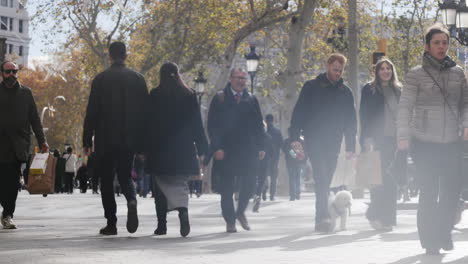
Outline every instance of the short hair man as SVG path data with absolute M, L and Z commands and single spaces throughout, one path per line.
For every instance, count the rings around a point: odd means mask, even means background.
M 397 126 L 398 149 L 403 150 L 408 150 L 411 140 L 412 156 L 421 179 L 417 224 L 421 245 L 429 255 L 439 254 L 440 249 L 449 250 L 453 249 L 453 245 L 451 233 L 462 184 L 461 167 L 461 151 L 459 139 L 459 128 L 463 127 L 463 139 L 468 141 L 468 89 L 464 71 L 448 55 L 450 36 L 448 30 L 438 23 L 426 30 L 425 39 L 425 52 L 422 59 L 422 64 L 410 70 L 407 74 L 402 92 L 398 111 Z
M 2 184 L 0 184 L 0 203 L 3 208 L 3 212 L 1 218 L 1 223 L 4 229 L 15 229 L 16 227 L 12 219 L 15 209 L 18 190 L 18 184 L 20 180 L 20 170 L 21 164 L 27 161 L 29 156 L 31 127 L 34 132 L 37 141 L 43 152 L 47 152 L 49 148 L 44 135 L 42 125 L 38 113 L 34 98 L 30 89 L 22 84 L 18 81 L 18 65 L 10 61 L 1 63 L 0 68 L 3 80 L 0 85 L 0 172 L 2 175 Z
M 214 152 L 214 159 L 220 169 L 220 186 L 218 191 L 221 195 L 221 203 L 222 213 L 226 223 L 226 231 L 230 233 L 237 232 L 235 221 L 237 219 L 245 230 L 251 230 L 244 212 L 250 199 L 255 190 L 257 169 L 258 162 L 266 156 L 263 149 L 264 135 L 263 120 L 259 104 L 255 96 L 249 93 L 246 87 L 247 73 L 241 69 L 232 69 L 229 82 L 225 88 L 217 93 L 212 99 L 208 115 L 208 131 L 211 141 L 211 147 Z M 239 200 L 236 212 L 234 209 L 233 193 L 239 190 Z
M 331 54 L 327 60 L 326 72 L 319 75 L 314 79 L 306 82 L 302 89 L 292 114 L 290 130 L 290 137 L 295 139 L 294 144 L 298 143 L 301 133 L 304 137 L 304 148 L 311 161 L 315 183 L 316 201 L 315 231 L 320 232 L 328 232 L 330 227 L 330 219 L 328 211 L 328 198 L 331 181 L 336 168 L 337 158 L 340 151 L 343 136 L 345 137 L 347 158 L 351 158 L 355 151 L 356 131 L 357 124 L 353 93 L 343 82 L 342 76 L 346 62 L 346 57 L 340 54 Z
M 86 154 L 90 154 L 94 136 L 96 159 L 96 172 L 101 178 L 101 194 L 107 225 L 99 231 L 102 235 L 117 235 L 117 228 L 116 205 L 113 186 L 114 170 L 116 171 L 119 182 L 127 201 L 128 212 L 127 217 L 127 231 L 133 234 L 138 228 L 137 205 L 135 190 L 131 177 L 131 167 L 134 154 L 143 150 L 144 139 L 143 134 L 145 130 L 144 125 L 145 112 L 148 96 L 146 82 L 142 75 L 126 67 L 124 63 L 127 57 L 125 44 L 121 42 L 113 42 L 109 48 L 109 53 L 112 64 L 109 68 L 95 77 L 92 83 L 91 90 L 84 124 L 83 139 L 83 144 Z

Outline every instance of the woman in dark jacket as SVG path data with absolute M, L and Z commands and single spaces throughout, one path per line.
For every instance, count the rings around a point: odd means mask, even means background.
M 394 175 L 391 174 L 389 168 L 394 161 L 396 148 L 396 121 L 398 104 L 401 92 L 401 88 L 394 65 L 388 58 L 383 58 L 376 63 L 374 80 L 364 86 L 362 90 L 360 110 L 361 129 L 360 142 L 362 152 L 368 151 L 372 148 L 380 152 L 382 185 L 371 187 L 371 201 L 368 209 L 366 215 L 372 227 L 379 230 L 390 231 L 396 224 L 396 213 L 397 183 Z
M 190 229 L 188 211 L 188 191 L 187 182 L 190 176 L 199 174 L 199 156 L 202 160 L 208 148 L 206 136 L 204 132 L 199 105 L 195 91 L 187 87 L 180 77 L 177 64 L 167 62 L 160 68 L 160 85 L 150 92 L 150 106 L 148 122 L 150 130 L 148 156 L 148 166 L 153 178 L 153 190 L 155 194 L 156 211 L 158 220 L 158 226 L 154 233 L 158 235 L 165 235 L 167 231 L 166 222 L 167 211 L 179 210 L 180 232 L 183 237 L 188 236 Z

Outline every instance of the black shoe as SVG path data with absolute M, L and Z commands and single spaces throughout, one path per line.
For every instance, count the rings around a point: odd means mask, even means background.
M 449 242 L 443 244 L 442 249 L 445 251 L 450 251 L 454 249 L 453 241 L 452 240 L 448 241 Z
M 275 201 L 275 198 L 274 197 L 270 197 L 270 201 Z
M 324 233 L 329 232 L 330 228 L 330 223 L 325 221 L 323 222 L 317 223 L 315 226 L 315 232 L 317 232 Z
M 106 225 L 104 228 L 100 229 L 99 233 L 102 235 L 117 235 L 117 230 L 116 226 L 110 225 Z
M 183 210 L 179 211 L 180 229 L 180 233 L 182 237 L 186 237 L 190 232 L 190 228 L 188 212 L 186 208 L 185 210 Z
M 255 196 L 254 199 L 253 207 L 252 210 L 253 212 L 258 213 L 259 211 L 261 200 L 262 199 L 258 196 Z
M 237 215 L 237 220 L 238 220 L 240 224 L 243 229 L 248 231 L 251 230 L 251 229 L 248 222 L 246 217 L 244 213 L 240 214 Z
M 267 197 L 265 193 L 263 193 L 262 196 L 262 200 L 265 201 L 267 200 Z
M 166 235 L 167 233 L 167 226 L 164 224 L 165 225 L 161 224 L 162 225 L 158 224 L 158 226 L 156 230 L 154 232 L 155 235 Z
M 290 201 L 295 201 L 295 198 L 294 197 L 290 197 Z
M 128 207 L 127 218 L 127 222 L 126 226 L 129 233 L 134 233 L 137 231 L 139 223 L 137 213 L 137 201 L 135 200 L 128 202 L 127 207 Z
M 440 255 L 440 249 L 436 248 L 426 248 L 426 255 Z

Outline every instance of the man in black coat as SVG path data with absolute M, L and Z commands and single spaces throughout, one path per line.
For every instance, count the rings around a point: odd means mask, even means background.
M 28 161 L 31 133 L 31 127 L 43 152 L 48 151 L 48 145 L 46 142 L 42 126 L 33 95 L 30 89 L 20 84 L 17 79 L 18 67 L 14 62 L 6 61 L 0 65 L 3 80 L 0 85 L 0 169 L 2 182 L 0 186 L 0 203 L 3 208 L 3 212 L 1 218 L 1 223 L 4 229 L 17 229 L 12 219 L 15 209 L 19 183 L 20 179 L 20 173 L 21 163 Z
M 345 137 L 346 147 L 346 156 L 349 160 L 355 151 L 357 121 L 353 95 L 351 90 L 345 86 L 341 77 L 346 63 L 346 58 L 340 54 L 332 54 L 327 60 L 327 72 L 320 75 L 315 79 L 306 82 L 302 89 L 292 115 L 290 131 L 290 136 L 297 141 L 302 133 L 304 137 L 304 148 L 310 159 L 313 169 L 313 176 L 315 181 L 316 205 L 315 230 L 319 232 L 328 232 L 330 224 L 328 209 L 328 201 L 329 189 L 336 165 L 343 137 Z
M 250 199 L 255 190 L 258 162 L 264 158 L 263 142 L 264 130 L 261 111 L 256 97 L 249 93 L 246 87 L 247 73 L 241 69 L 232 69 L 230 77 L 230 82 L 223 90 L 218 92 L 212 99 L 208 116 L 208 131 L 211 142 L 211 147 L 216 165 L 219 169 L 220 180 L 217 189 L 221 195 L 221 203 L 222 213 L 226 223 L 226 231 L 230 233 L 237 232 L 235 223 L 236 217 L 245 230 L 251 230 L 244 213 Z M 239 198 L 237 212 L 234 210 L 233 193 L 239 191 Z
M 270 199 L 272 202 L 275 198 L 277 182 L 278 172 L 278 166 L 280 151 L 282 147 L 283 141 L 283 137 L 280 130 L 274 126 L 274 118 L 272 114 L 268 114 L 265 118 L 267 125 L 267 132 L 271 138 L 271 142 L 272 146 L 271 151 L 270 160 L 267 171 L 270 177 Z
M 131 169 L 134 153 L 143 151 L 144 130 L 144 121 L 148 94 L 145 80 L 142 75 L 126 67 L 124 63 L 127 56 L 125 44 L 121 42 L 113 42 L 109 48 L 109 53 L 112 64 L 108 69 L 96 76 L 93 80 L 84 124 L 83 141 L 85 152 L 89 156 L 93 142 L 92 138 L 94 134 L 94 138 L 96 158 L 96 172 L 101 178 L 101 194 L 107 225 L 99 231 L 102 235 L 117 235 L 116 221 L 116 205 L 113 188 L 114 170 L 116 171 L 119 182 L 127 201 L 128 212 L 127 217 L 127 231 L 133 234 L 138 228 L 137 205 L 135 190 L 131 176 Z

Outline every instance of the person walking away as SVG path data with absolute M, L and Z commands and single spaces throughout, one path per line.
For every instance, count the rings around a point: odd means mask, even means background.
M 202 122 L 199 104 L 195 90 L 189 89 L 180 76 L 178 67 L 175 63 L 167 62 L 160 67 L 160 85 L 149 93 L 151 105 L 148 117 L 148 123 L 150 127 L 150 135 L 148 147 L 148 166 L 153 178 L 153 189 L 155 196 L 156 213 L 158 221 L 157 229 L 153 231 L 155 235 L 165 235 L 167 231 L 167 211 L 177 210 L 180 223 L 180 235 L 185 238 L 190 232 L 188 208 L 189 195 L 188 190 L 188 180 L 193 175 L 200 173 L 199 160 L 203 158 L 208 149 L 208 145 Z
M 76 166 L 77 158 L 75 154 L 73 154 L 73 149 L 70 147 L 67 148 L 67 153 L 63 155 L 63 159 L 65 160 L 65 191 L 69 194 L 73 194 L 74 188 L 74 179 L 76 172 Z
M 78 179 L 79 183 L 80 192 L 82 193 L 86 193 L 88 185 L 88 171 L 86 163 L 82 163 L 81 167 L 78 170 L 76 178 Z
M 96 76 L 92 82 L 90 95 L 85 118 L 83 132 L 83 144 L 86 155 L 90 155 L 94 139 L 96 158 L 96 172 L 101 179 L 101 196 L 107 225 L 98 232 L 103 235 L 117 235 L 117 228 L 116 205 L 113 187 L 114 172 L 116 172 L 123 193 L 127 201 L 127 232 L 135 233 L 138 227 L 137 204 L 135 189 L 131 177 L 132 160 L 135 153 L 143 151 L 145 142 L 145 117 L 148 95 L 145 79 L 142 75 L 126 67 L 125 62 L 127 55 L 125 43 L 119 42 L 113 42 L 109 48 L 109 54 L 112 65 L 107 69 Z
M 420 185 L 420 191 L 417 218 L 418 233 L 422 248 L 426 249 L 426 254 L 433 255 L 439 254 L 440 250 L 452 250 L 454 246 L 451 233 L 455 220 L 455 215 L 462 185 L 461 168 L 461 148 L 460 133 L 464 144 L 468 139 L 468 87 L 464 71 L 448 55 L 450 36 L 449 31 L 440 24 L 436 24 L 427 30 L 425 34 L 425 51 L 422 58 L 422 64 L 410 70 L 406 76 L 398 110 L 397 126 L 398 150 L 408 150 L 411 142 L 411 152 Z
M 278 164 L 280 155 L 280 151 L 283 144 L 283 137 L 280 130 L 274 126 L 274 118 L 272 114 L 265 115 L 265 119 L 267 126 L 267 133 L 271 138 L 272 147 L 270 156 L 270 160 L 268 166 L 268 174 L 270 177 L 270 186 L 269 190 L 270 196 L 270 201 L 274 201 L 276 193 L 277 186 L 278 170 Z
M 44 135 L 42 125 L 37 111 L 37 107 L 31 89 L 21 84 L 18 80 L 18 75 L 19 69 L 16 63 L 9 61 L 5 61 L 0 66 L 2 81 L 0 85 L 0 170 L 2 181 L 0 185 L 0 204 L 3 209 L 0 221 L 3 229 L 16 229 L 17 227 L 13 220 L 18 192 L 18 186 L 20 179 L 20 173 L 21 163 L 28 160 L 31 141 L 31 128 L 43 153 L 47 152 L 49 148 Z

